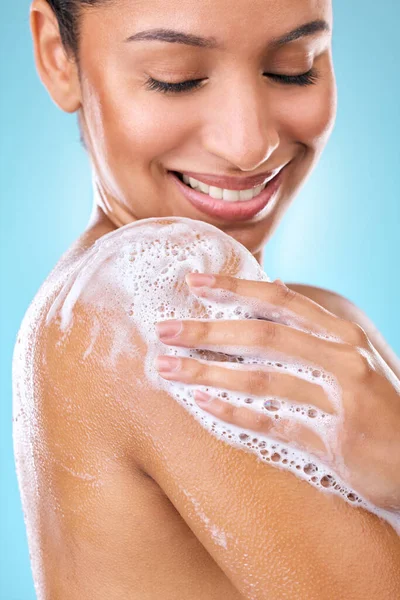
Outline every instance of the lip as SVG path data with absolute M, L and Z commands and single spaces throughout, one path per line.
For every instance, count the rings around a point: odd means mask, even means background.
M 279 168 L 253 176 L 247 177 L 234 177 L 214 175 L 205 173 L 186 172 L 186 171 L 180 173 L 182 174 L 200 181 L 208 185 L 231 190 L 244 190 L 264 184 L 276 176 L 283 167 L 279 167 Z
M 211 197 L 188 186 L 177 177 L 174 172 L 169 171 L 168 176 L 170 176 L 186 198 L 194 207 L 208 216 L 217 217 L 227 220 L 238 222 L 250 219 L 256 215 L 267 206 L 279 190 L 285 168 L 282 168 L 275 177 L 268 182 L 265 188 L 257 197 L 247 201 L 229 202 L 211 198 Z

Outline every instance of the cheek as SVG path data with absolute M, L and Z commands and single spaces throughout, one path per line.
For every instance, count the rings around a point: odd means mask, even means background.
M 143 164 L 182 145 L 188 137 L 190 126 L 187 118 L 182 119 L 182 109 L 171 101 L 164 98 L 159 94 L 140 89 L 137 81 L 130 82 L 119 74 L 117 69 L 99 70 L 91 73 L 91 79 L 85 81 L 85 114 L 92 141 L 96 146 L 95 152 L 99 160 L 108 164 L 110 168 L 120 170 L 125 165 L 131 168 L 139 163 Z
M 118 94 L 111 94 L 112 87 L 108 87 L 104 92 L 103 112 L 105 139 L 110 151 L 113 156 L 118 155 L 118 160 L 132 164 L 140 159 L 142 163 L 165 154 L 175 147 L 180 147 L 188 134 L 188 124 L 182 120 L 182 110 L 175 109 L 172 102 L 165 99 L 159 94 L 142 90 L 125 90 L 120 86 Z
M 336 87 L 333 75 L 329 75 L 329 80 L 325 79 L 321 82 L 312 87 L 304 89 L 295 99 L 295 103 L 288 98 L 288 102 L 282 101 L 280 105 L 280 121 L 289 140 L 296 140 L 315 150 L 322 148 L 325 144 L 332 130 L 336 115 Z

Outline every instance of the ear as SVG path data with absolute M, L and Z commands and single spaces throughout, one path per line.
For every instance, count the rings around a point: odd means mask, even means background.
M 56 105 L 65 112 L 73 113 L 78 110 L 81 105 L 81 92 L 77 65 L 73 58 L 68 56 L 63 46 L 56 17 L 46 0 L 34 0 L 31 5 L 30 14 L 30 25 L 34 46 L 34 55 L 36 67 L 40 78 Z

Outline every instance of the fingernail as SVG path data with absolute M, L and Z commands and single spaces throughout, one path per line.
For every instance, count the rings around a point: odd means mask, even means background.
M 180 367 L 181 363 L 180 357 L 178 358 L 167 356 L 158 356 L 156 359 L 156 367 L 158 371 L 163 372 L 169 372 L 178 371 Z
M 182 331 L 183 327 L 183 323 L 180 321 L 168 321 L 156 323 L 156 327 L 157 333 L 160 338 L 171 338 L 175 337 Z
M 208 404 L 212 401 L 212 396 L 201 391 L 197 390 L 194 392 L 195 400 L 196 402 L 200 404 Z
M 205 274 L 192 273 L 185 276 L 186 281 L 190 287 L 199 287 L 204 286 L 211 287 L 216 283 L 216 279 L 213 275 Z

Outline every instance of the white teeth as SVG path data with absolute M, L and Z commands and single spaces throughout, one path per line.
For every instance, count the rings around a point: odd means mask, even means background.
M 208 192 L 211 197 L 215 199 L 222 199 L 224 190 L 220 188 L 214 186 L 210 186 L 209 188 L 209 192 Z
M 256 190 L 256 189 L 252 190 L 242 190 L 239 192 L 240 198 L 240 200 L 251 200 L 255 194 Z M 261 188 L 264 186 L 258 186 Z
M 250 200 L 261 193 L 261 191 L 265 188 L 267 184 L 265 184 L 246 190 L 230 190 L 219 188 L 215 186 L 210 186 L 191 177 L 189 177 L 183 174 L 183 180 L 186 184 L 203 193 L 209 195 L 213 198 L 223 200 L 229 202 L 233 202 Z
M 198 189 L 202 192 L 207 194 L 209 190 L 209 186 L 208 185 L 201 182 L 199 182 L 199 186 Z

